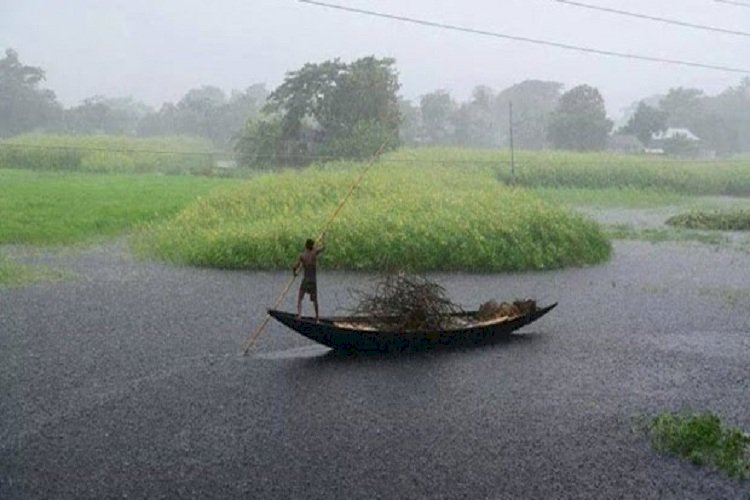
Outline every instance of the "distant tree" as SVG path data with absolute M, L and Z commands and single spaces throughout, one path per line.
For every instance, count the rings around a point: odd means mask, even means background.
M 279 141 L 284 143 L 275 147 L 276 154 L 284 156 L 277 161 L 283 164 L 293 163 L 295 159 L 303 163 L 305 158 L 318 154 L 329 154 L 339 158 L 358 158 L 371 155 L 385 141 L 387 150 L 396 147 L 399 141 L 398 132 L 401 119 L 397 94 L 399 87 L 393 59 L 366 57 L 347 64 L 336 59 L 317 64 L 309 63 L 298 70 L 288 73 L 283 83 L 270 94 L 263 110 L 266 124 L 277 121 L 280 129 Z M 238 145 L 258 142 L 255 138 L 243 136 L 267 130 L 262 126 L 249 125 L 237 140 Z M 380 143 L 373 147 L 374 143 L 383 139 Z
M 596 88 L 586 85 L 580 85 L 563 94 L 555 111 L 552 116 L 548 132 L 549 138 L 556 148 L 582 151 L 591 150 L 603 150 L 606 146 L 608 137 L 614 123 L 606 117 L 606 112 L 603 98 Z
M 238 162 L 242 165 L 257 167 L 275 167 L 291 156 L 283 150 L 285 144 L 282 138 L 282 125 L 278 117 L 271 117 L 264 119 L 249 119 L 244 130 L 235 137 L 234 147 Z
M 665 130 L 668 116 L 666 112 L 659 110 L 641 102 L 635 112 L 631 117 L 626 125 L 621 130 L 623 133 L 635 135 L 643 145 L 648 146 L 654 134 Z
M 699 137 L 704 147 L 711 150 L 721 156 L 728 156 L 739 152 L 743 149 L 741 148 L 740 129 L 741 125 L 738 120 L 734 119 L 730 111 L 721 109 L 718 100 L 712 97 L 706 101 L 704 113 L 690 125 L 690 130 Z
M 45 78 L 45 73 L 41 68 L 23 65 L 20 61 L 17 52 L 12 49 L 6 49 L 4 58 L 0 59 L 0 137 L 5 137 L 31 131 L 58 120 L 61 110 L 54 93 L 50 90 L 40 88 L 40 84 Z
M 425 144 L 433 145 L 442 144 L 449 144 L 453 142 L 455 130 L 454 117 L 457 106 L 447 91 L 439 90 L 422 96 L 420 100 L 420 109 L 423 129 L 421 134 L 424 139 Z
M 705 96 L 702 90 L 698 89 L 688 89 L 680 87 L 670 89 L 668 93 L 659 102 L 659 109 L 667 114 L 667 124 L 669 127 L 682 128 L 693 128 L 699 116 L 703 115 L 705 111 Z
M 225 93 L 219 88 L 214 86 L 205 85 L 201 87 L 189 90 L 176 105 L 177 111 L 175 124 L 179 134 L 206 137 L 217 143 L 221 142 L 224 138 L 224 131 L 216 127 L 216 123 L 220 119 L 222 107 L 226 104 L 227 100 Z
M 419 108 L 410 101 L 406 99 L 399 99 L 399 110 L 401 117 L 401 123 L 399 129 L 400 139 L 403 144 L 411 146 L 421 144 L 422 140 L 421 133 L 421 117 Z
M 725 152 L 727 153 L 744 152 L 750 152 L 750 77 L 746 77 L 737 86 L 728 88 L 713 99 L 711 103 L 711 110 L 716 116 L 721 117 L 723 124 L 732 130 L 735 138 L 734 149 Z M 721 148 L 716 149 L 721 153 L 723 152 Z
M 137 127 L 136 135 L 148 137 L 152 136 L 175 135 L 179 134 L 177 125 L 178 117 L 178 111 L 176 106 L 171 103 L 164 103 L 158 111 L 153 113 L 149 113 L 140 120 Z
M 660 108 L 668 113 L 668 122 L 670 126 L 687 128 L 701 139 L 703 146 L 725 156 L 750 149 L 750 141 L 748 137 L 750 102 L 750 79 L 745 79 L 738 88 L 729 88 L 717 96 L 708 96 L 698 89 L 673 88 L 660 102 Z
M 216 126 L 222 130 L 222 141 L 227 146 L 235 136 L 243 130 L 248 120 L 258 117 L 266 101 L 268 94 L 265 84 L 254 84 L 242 91 L 233 90 L 230 95 L 227 103 L 223 106 L 219 115 L 220 119 Z
M 233 90 L 229 98 L 222 90 L 214 86 L 204 86 L 189 90 L 177 104 L 165 103 L 158 112 L 143 117 L 138 126 L 138 134 L 143 136 L 164 135 L 188 135 L 205 137 L 211 140 L 218 146 L 228 146 L 234 137 L 245 130 L 245 125 L 248 120 L 256 117 L 265 103 L 267 92 L 264 84 L 257 84 L 249 87 L 244 91 Z
M 64 110 L 62 129 L 67 132 L 87 134 L 112 134 L 131 135 L 135 134 L 140 120 L 152 111 L 145 104 L 135 101 L 131 97 L 123 98 L 108 98 L 101 96 L 94 96 L 83 101 L 80 105 Z
M 635 114 L 638 108 L 642 103 L 656 109 L 660 109 L 659 103 L 664 96 L 663 94 L 653 94 L 646 97 L 630 103 L 629 105 L 625 106 L 620 109 L 621 114 L 625 123 Z
M 533 80 L 527 80 L 496 93 L 492 88 L 482 85 L 475 87 L 470 100 L 462 103 L 456 103 L 446 91 L 439 90 L 423 96 L 420 103 L 423 142 L 427 144 L 454 144 L 471 147 L 495 148 L 509 146 L 509 104 L 513 103 L 513 124 L 514 142 L 517 147 L 529 149 L 540 149 L 548 146 L 547 131 L 552 113 L 558 103 L 562 87 L 561 83 Z
M 548 131 L 553 112 L 558 104 L 563 87 L 562 83 L 552 81 L 526 80 L 501 91 L 495 98 L 494 109 L 495 122 L 501 124 L 496 132 L 499 146 L 505 147 L 509 144 L 508 131 L 509 103 L 513 103 L 513 123 L 514 145 L 519 148 L 526 149 L 542 149 L 549 146 Z
M 453 117 L 455 143 L 465 146 L 486 148 L 496 146 L 499 124 L 493 115 L 494 93 L 491 88 L 484 86 L 477 86 L 473 91 L 471 100 L 460 105 Z

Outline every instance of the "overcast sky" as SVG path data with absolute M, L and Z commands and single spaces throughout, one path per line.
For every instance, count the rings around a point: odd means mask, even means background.
M 449 90 L 459 101 L 468 98 L 474 85 L 483 84 L 499 90 L 526 79 L 561 81 L 567 90 L 583 82 L 598 87 L 613 117 L 634 100 L 678 86 L 701 88 L 711 95 L 740 82 L 742 74 L 632 60 L 623 60 L 519 42 L 433 28 L 328 9 L 287 0 L 0 0 L 0 49 L 16 48 L 23 63 L 41 67 L 47 72 L 47 85 L 67 107 L 96 94 L 112 97 L 130 96 L 157 107 L 166 101 L 176 101 L 189 89 L 210 83 L 227 91 L 264 81 L 271 90 L 282 81 L 285 73 L 307 63 L 339 57 L 346 62 L 368 55 L 395 57 L 404 96 L 411 100 L 437 89 Z M 746 69 L 750 70 L 750 38 L 687 28 L 589 10 L 550 0 L 323 0 L 332 3 L 476 29 L 600 49 Z M 589 4 L 742 31 L 750 31 L 750 8 L 709 0 L 578 0 Z

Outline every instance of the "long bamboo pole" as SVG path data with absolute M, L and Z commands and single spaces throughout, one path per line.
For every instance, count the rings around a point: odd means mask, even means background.
M 359 176 L 351 186 L 348 192 L 342 199 L 328 220 L 324 225 L 316 241 L 316 244 L 322 240 L 330 227 L 344 206 L 351 197 L 354 192 L 359 186 L 374 163 L 382 154 L 391 139 L 390 135 L 380 146 L 372 156 Z M 267 314 L 264 320 L 254 333 L 243 346 L 243 355 L 247 355 L 249 351 L 255 344 L 257 340 L 265 329 L 271 317 Z M 279 295 L 271 308 L 276 309 L 282 301 L 290 289 L 296 278 L 294 274 Z

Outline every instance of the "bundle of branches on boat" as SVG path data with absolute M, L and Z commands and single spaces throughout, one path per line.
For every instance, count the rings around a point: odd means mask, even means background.
M 386 274 L 377 284 L 373 293 L 354 291 L 359 297 L 359 302 L 351 311 L 354 315 L 371 317 L 371 325 L 377 328 L 401 330 L 435 330 L 449 328 L 456 325 L 455 314 L 463 312 L 462 308 L 447 298 L 445 290 L 441 285 L 422 276 L 412 275 L 402 272 Z
M 408 274 L 403 272 L 394 272 L 386 275 L 376 283 L 374 292 L 370 293 L 359 291 L 353 293 L 359 297 L 358 304 L 351 309 L 353 316 L 368 317 L 368 327 L 382 329 L 412 331 L 413 330 L 440 330 L 463 326 L 473 323 L 515 318 L 519 316 L 528 315 L 536 311 L 536 301 L 531 299 L 516 300 L 511 303 L 491 300 L 484 303 L 474 313 L 466 313 L 461 307 L 447 298 L 445 289 L 441 285 L 422 276 Z

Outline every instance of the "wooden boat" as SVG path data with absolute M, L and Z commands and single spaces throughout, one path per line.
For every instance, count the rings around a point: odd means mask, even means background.
M 314 341 L 336 350 L 356 351 L 391 352 L 419 350 L 438 347 L 457 346 L 470 346 L 488 344 L 506 338 L 514 331 L 542 317 L 558 304 L 554 303 L 542 308 L 535 308 L 523 314 L 511 317 L 505 316 L 485 321 L 477 321 L 477 310 L 454 315 L 456 326 L 448 329 L 433 331 L 418 330 L 406 331 L 375 329 L 366 317 L 343 316 L 339 317 L 321 317 L 318 321 L 310 317 L 298 317 L 292 313 L 272 309 L 268 310 L 269 315 L 296 332 Z

